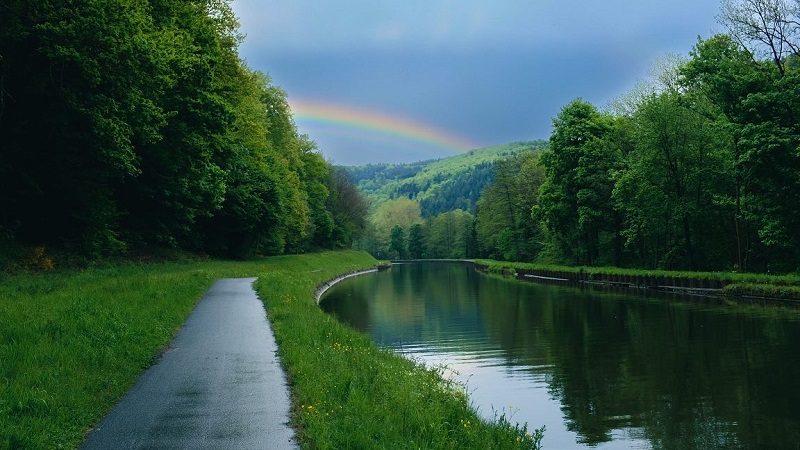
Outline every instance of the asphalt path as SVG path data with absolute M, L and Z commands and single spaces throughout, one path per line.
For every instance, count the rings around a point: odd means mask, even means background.
M 262 303 L 252 288 L 255 278 L 218 280 L 200 301 L 178 334 L 156 364 L 148 369 L 119 403 L 87 437 L 82 449 L 193 448 L 250 449 L 274 449 L 295 448 L 292 431 L 288 424 L 290 402 L 284 374 L 276 354 L 277 346 Z

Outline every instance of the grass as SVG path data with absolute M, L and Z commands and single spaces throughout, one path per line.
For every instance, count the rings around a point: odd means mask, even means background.
M 687 280 L 706 280 L 718 282 L 723 285 L 722 294 L 731 297 L 745 297 L 768 298 L 783 300 L 796 301 L 800 300 L 800 275 L 795 274 L 785 275 L 779 275 L 727 272 L 699 272 L 634 269 L 611 267 L 564 266 L 530 263 L 508 262 L 489 260 L 475 260 L 476 264 L 486 267 L 489 272 L 498 273 L 504 273 L 517 270 L 539 270 L 559 273 L 574 274 L 585 274 L 587 278 L 600 280 L 610 276 L 620 276 L 670 280 L 680 279 Z
M 778 275 L 730 272 L 704 272 L 637 269 L 613 267 L 565 266 L 531 263 L 510 262 L 478 259 L 474 262 L 487 267 L 491 271 L 500 272 L 504 269 L 519 269 L 542 270 L 571 273 L 585 273 L 591 276 L 615 275 L 657 278 L 676 278 L 721 281 L 727 283 L 738 283 L 767 284 L 779 286 L 800 286 L 800 275 Z
M 765 284 L 743 283 L 735 283 L 723 287 L 723 293 L 729 296 L 750 297 L 755 297 L 772 298 L 784 300 L 795 300 L 800 299 L 800 286 L 775 285 Z
M 374 345 L 369 338 L 341 324 L 320 310 L 312 299 L 315 286 L 342 273 L 376 265 L 376 261 L 365 253 L 350 251 L 276 257 L 244 262 L 209 261 L 149 264 L 128 264 L 63 273 L 2 275 L 0 279 L 0 448 L 74 448 L 81 443 L 87 431 L 116 403 L 175 334 L 204 291 L 219 277 L 259 276 L 256 287 L 266 305 L 290 381 L 294 406 L 291 419 L 305 448 L 537 448 L 542 434 L 531 433 L 500 418 L 492 423 L 481 420 L 469 406 L 463 387 L 443 380 L 439 373 Z

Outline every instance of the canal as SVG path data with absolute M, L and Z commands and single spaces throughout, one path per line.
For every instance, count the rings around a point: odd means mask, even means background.
M 341 321 L 371 336 L 375 342 L 431 366 L 446 366 L 445 373 L 463 382 L 478 413 L 488 419 L 504 413 L 510 420 L 528 424 L 529 429 L 546 426 L 543 448 L 797 448 L 800 434 L 800 312 L 791 309 L 748 305 L 725 305 L 715 301 L 624 293 L 522 282 L 479 273 L 466 263 L 425 262 L 394 265 L 391 270 L 348 279 L 328 290 L 320 306 Z

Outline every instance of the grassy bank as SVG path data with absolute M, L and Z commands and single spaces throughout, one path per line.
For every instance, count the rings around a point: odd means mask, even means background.
M 665 285 L 691 287 L 706 287 L 718 289 L 721 294 L 737 297 L 751 296 L 789 300 L 800 300 L 800 275 L 777 275 L 729 272 L 701 272 L 652 270 L 609 267 L 566 266 L 486 260 L 475 260 L 476 264 L 488 272 L 509 274 L 519 272 L 561 277 L 576 280 L 619 282 L 649 286 Z
M 363 252 L 332 252 L 309 255 L 276 257 L 246 262 L 211 261 L 186 263 L 128 264 L 105 268 L 50 274 L 1 275 L 0 284 L 0 448 L 72 448 L 80 444 L 87 430 L 106 413 L 175 334 L 204 291 L 219 277 L 259 276 L 256 286 L 269 311 L 284 364 L 290 377 L 294 402 L 293 421 L 303 445 L 312 448 L 373 447 L 396 448 L 445 448 L 534 447 L 538 442 L 524 431 L 502 421 L 491 424 L 483 423 L 469 407 L 463 390 L 442 380 L 436 373 L 385 350 L 379 349 L 365 336 L 335 321 L 316 306 L 313 299 L 314 287 L 338 274 L 375 265 L 376 261 Z

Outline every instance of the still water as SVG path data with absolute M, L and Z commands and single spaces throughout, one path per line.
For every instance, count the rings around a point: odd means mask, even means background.
M 547 426 L 543 443 L 546 449 L 588 447 L 605 448 L 800 448 L 800 312 L 788 309 L 753 306 L 725 306 L 704 301 L 614 293 L 577 288 L 533 284 L 481 274 L 465 263 L 431 263 L 397 264 L 389 271 L 347 279 L 330 290 L 322 300 L 322 308 L 381 344 L 430 365 L 446 364 L 449 373 L 465 384 L 475 407 L 487 418 L 501 413 L 532 428 Z

